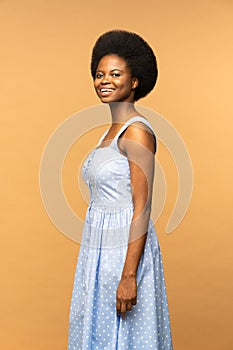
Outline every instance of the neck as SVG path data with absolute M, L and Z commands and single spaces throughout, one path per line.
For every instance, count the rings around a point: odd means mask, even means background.
M 127 121 L 131 117 L 139 114 L 136 110 L 134 104 L 135 103 L 121 102 L 114 102 L 109 104 L 110 109 L 112 118 L 112 123 L 119 123 Z

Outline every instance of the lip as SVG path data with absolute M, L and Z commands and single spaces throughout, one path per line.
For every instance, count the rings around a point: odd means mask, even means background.
M 101 88 L 100 90 L 99 88 L 100 95 L 103 96 L 107 96 L 111 95 L 114 91 L 114 89 L 110 88 Z

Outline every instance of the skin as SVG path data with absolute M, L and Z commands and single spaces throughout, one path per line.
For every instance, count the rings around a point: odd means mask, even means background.
M 127 313 L 137 302 L 137 283 L 136 276 L 139 263 L 145 245 L 147 234 L 147 229 L 150 217 L 151 209 L 151 198 L 153 187 L 155 141 L 150 129 L 144 124 L 139 122 L 135 122 L 128 127 L 122 136 L 118 139 L 118 145 L 121 153 L 128 158 L 130 170 L 132 197 L 134 208 L 134 212 L 130 228 L 129 240 L 125 262 L 121 277 L 116 293 L 116 313 L 125 319 Z M 100 147 L 107 147 L 118 131 L 126 121 L 134 116 L 141 114 L 136 111 L 134 104 L 134 91 L 138 84 L 138 79 L 132 76 L 125 60 L 117 55 L 107 55 L 102 58 L 98 65 L 94 81 L 94 85 L 97 95 L 103 103 L 108 103 L 111 110 L 112 120 L 112 124 Z
M 116 55 L 107 55 L 102 58 L 99 63 L 97 69 L 94 82 L 94 86 L 97 94 L 101 101 L 105 103 L 116 102 L 125 102 L 134 103 L 134 89 L 138 86 L 138 81 L 136 78 L 132 78 L 130 71 L 125 60 Z M 111 90 L 108 92 L 101 92 L 102 89 L 106 89 Z

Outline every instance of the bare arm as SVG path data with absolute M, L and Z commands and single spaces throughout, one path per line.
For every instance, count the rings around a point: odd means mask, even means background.
M 136 305 L 137 291 L 136 277 L 138 265 L 143 252 L 147 234 L 147 230 L 151 211 L 151 202 L 153 185 L 154 169 L 154 163 L 155 141 L 153 135 L 144 128 L 131 125 L 127 130 L 121 142 L 123 149 L 127 156 L 129 162 L 131 179 L 132 196 L 134 208 L 134 212 L 130 228 L 128 248 L 125 262 L 120 283 L 118 284 L 116 305 L 118 314 L 122 314 L 123 319 L 126 315 L 126 311 L 132 309 L 132 305 Z

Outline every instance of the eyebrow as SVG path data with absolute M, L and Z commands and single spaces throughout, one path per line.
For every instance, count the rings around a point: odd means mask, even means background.
M 113 69 L 109 72 L 112 72 L 116 70 L 119 71 L 123 72 L 123 70 L 116 68 L 114 69 Z M 99 69 L 97 70 L 95 71 L 97 72 L 104 72 L 100 69 Z

